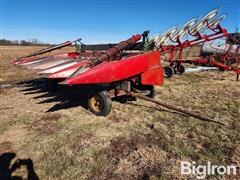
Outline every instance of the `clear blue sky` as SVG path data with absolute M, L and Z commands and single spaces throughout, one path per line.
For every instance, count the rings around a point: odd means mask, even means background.
M 223 21 L 222 25 L 230 31 L 235 31 L 236 27 L 240 28 L 240 0 L 223 0 L 219 1 L 213 0 L 140 0 L 98 0 L 100 1 L 86 0 L 1 0 L 1 38 L 16 40 L 36 38 L 43 42 L 58 43 L 68 40 L 73 40 L 81 36 L 84 43 L 102 43 L 117 42 L 127 38 L 133 34 L 140 33 L 147 29 L 151 31 L 151 34 L 163 32 L 172 26 L 177 25 L 181 26 L 191 18 L 198 16 L 200 18 L 214 8 L 221 7 L 221 14 L 227 14 L 227 18 Z

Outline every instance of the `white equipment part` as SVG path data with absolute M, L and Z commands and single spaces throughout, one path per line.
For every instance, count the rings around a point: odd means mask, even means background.
M 215 10 L 210 11 L 207 15 L 203 17 L 197 25 L 193 29 L 191 33 L 196 34 L 197 32 L 201 32 L 201 31 L 205 30 L 206 26 L 207 28 L 208 22 L 209 22 L 218 14 L 219 10 L 220 9 L 213 9 Z
M 209 26 L 211 29 L 215 29 L 220 23 L 221 22 L 226 18 L 226 15 L 221 15 L 221 16 L 217 18 L 211 22 L 210 21 Z
M 237 45 L 232 45 L 231 49 L 229 49 L 230 45 L 228 44 L 219 45 L 215 45 L 211 43 L 206 43 L 202 46 L 201 53 L 203 55 L 218 54 L 224 54 L 228 52 L 228 53 L 232 54 L 236 54 L 236 51 L 238 47 Z
M 188 35 L 188 32 L 191 32 L 192 29 L 196 24 L 198 20 L 198 18 L 194 18 L 190 20 L 186 23 L 185 24 L 179 31 L 178 29 L 178 32 L 174 35 L 173 40 L 176 41 L 179 37 L 179 39 L 183 38 L 183 37 Z

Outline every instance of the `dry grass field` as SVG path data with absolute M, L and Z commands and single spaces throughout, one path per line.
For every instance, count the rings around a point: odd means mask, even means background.
M 32 159 L 35 173 L 41 179 L 181 179 L 194 178 L 194 176 L 180 176 L 180 161 L 194 161 L 198 164 L 205 164 L 209 161 L 218 165 L 240 165 L 240 82 L 236 82 L 236 75 L 232 72 L 208 71 L 181 75 L 177 75 L 170 79 L 166 79 L 164 86 L 157 87 L 157 99 L 227 124 L 228 127 L 202 121 L 139 99 L 124 104 L 114 101 L 111 114 L 106 117 L 96 117 L 83 108 L 80 103 L 81 97 L 77 90 L 70 87 L 63 87 L 56 93 L 47 92 L 41 80 L 35 80 L 17 87 L 5 88 L 0 88 L 0 165 L 3 153 L 15 153 L 16 157 L 12 159 L 12 163 L 17 159 Z M 21 80 L 38 78 L 34 73 L 15 67 L 11 63 L 15 58 L 42 48 L 43 47 L 13 47 L 1 47 L 0 68 L 0 85 L 16 82 Z M 12 174 L 26 178 L 27 174 L 26 166 L 23 166 Z M 218 175 L 209 177 L 209 179 L 229 179 L 233 178 L 240 179 L 239 170 L 237 175 L 233 177 L 226 176 L 222 177 Z M 69 51 L 69 49 L 63 49 L 59 51 Z

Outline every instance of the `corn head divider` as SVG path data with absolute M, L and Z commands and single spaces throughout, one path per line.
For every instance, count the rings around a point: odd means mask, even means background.
M 70 46 L 74 43 L 79 42 L 82 40 L 80 39 L 76 39 L 78 40 L 71 41 L 67 41 L 63 43 L 49 47 L 35 52 L 25 56 L 21 57 L 16 60 L 15 59 L 15 63 L 16 63 L 24 59 L 39 55 L 53 51 L 59 49 L 69 46 Z
M 137 34 L 126 40 L 114 45 L 83 45 L 80 40 L 70 41 L 41 50 L 16 60 L 14 64 L 24 68 L 36 70 L 40 74 L 46 77 L 48 89 L 52 91 L 56 90 L 58 84 L 67 85 L 71 86 L 76 85 L 87 89 L 88 93 L 87 102 L 89 110 L 96 115 L 107 116 L 111 110 L 111 97 L 129 97 L 129 96 L 143 99 L 202 120 L 223 125 L 223 123 L 212 120 L 208 118 L 197 115 L 193 113 L 164 103 L 159 101 L 153 100 L 155 92 L 154 86 L 159 85 L 163 85 L 164 77 L 171 77 L 174 70 L 183 74 L 184 68 L 183 63 L 191 63 L 206 64 L 211 63 L 211 65 L 234 71 L 239 75 L 239 69 L 235 67 L 227 61 L 231 55 L 233 63 L 238 62 L 239 50 L 239 41 L 235 49 L 230 43 L 228 53 L 218 53 L 218 59 L 215 54 L 207 57 L 202 57 L 196 60 L 184 59 L 182 54 L 184 49 L 225 37 L 229 37 L 228 31 L 220 25 L 223 16 L 213 19 L 217 14 L 219 10 L 214 10 L 209 13 L 198 23 L 196 18 L 191 20 L 181 29 L 175 27 L 170 29 L 164 34 L 160 35 L 156 35 L 149 39 L 148 37 L 149 31 L 146 31 L 141 34 Z M 34 57 L 54 50 L 71 45 L 80 41 L 80 47 L 76 52 L 63 53 L 50 56 L 40 57 Z M 163 67 L 162 62 L 162 56 L 166 54 L 170 54 L 168 61 L 169 66 Z M 207 30 L 212 32 L 212 34 L 203 34 L 203 30 Z M 193 37 L 184 41 L 183 38 L 189 36 Z M 176 52 L 178 52 L 178 56 L 176 58 Z

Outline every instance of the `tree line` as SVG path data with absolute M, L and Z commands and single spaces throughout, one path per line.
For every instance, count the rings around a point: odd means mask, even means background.
M 0 46 L 37 46 L 35 45 L 40 46 L 38 45 L 42 46 L 45 46 L 52 45 L 48 43 L 44 43 L 35 38 L 31 39 L 25 40 L 12 40 L 0 39 Z

